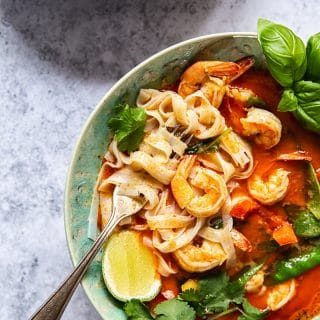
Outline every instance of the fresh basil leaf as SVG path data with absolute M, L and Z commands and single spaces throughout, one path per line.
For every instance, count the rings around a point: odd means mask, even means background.
M 293 90 L 291 89 L 285 89 L 283 93 L 280 101 L 278 105 L 278 110 L 282 112 L 291 111 L 293 111 L 297 109 L 298 105 L 298 100 Z
M 136 299 L 133 299 L 129 301 L 124 305 L 124 310 L 129 320 L 153 320 L 153 318 L 150 313 L 149 309 L 140 301 Z
M 294 91 L 298 100 L 300 104 L 311 102 L 318 100 L 320 100 L 320 83 L 318 83 L 310 81 L 301 80 L 301 81 L 296 82 L 294 86 Z
M 301 210 L 298 214 L 294 220 L 293 225 L 294 231 L 297 236 L 305 238 L 312 238 L 319 237 L 320 235 L 320 221 L 308 210 Z
M 307 53 L 307 61 L 308 61 L 307 65 L 306 78 L 315 81 L 320 81 L 320 32 L 310 37 L 307 44 L 306 55 Z
M 306 103 L 300 103 L 295 111 L 293 111 L 293 112 L 295 116 L 301 123 L 303 127 L 309 130 L 313 131 L 317 133 L 320 133 L 320 100 L 317 100 L 319 101 L 315 101 Z
M 320 219 L 320 185 L 315 171 L 311 163 L 308 163 L 308 168 L 309 180 L 310 186 L 308 192 L 310 196 L 310 199 L 307 204 L 308 208 L 317 219 Z
M 258 39 L 260 43 L 267 62 L 268 68 L 270 72 L 276 81 L 285 88 L 292 87 L 293 83 L 302 79 L 305 73 L 307 65 L 306 50 L 305 46 L 302 40 L 297 36 L 288 28 L 282 25 L 263 19 L 258 19 Z

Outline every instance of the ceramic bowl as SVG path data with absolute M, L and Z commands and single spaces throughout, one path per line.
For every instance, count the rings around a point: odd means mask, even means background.
M 109 114 L 113 107 L 120 102 L 125 102 L 134 105 L 138 93 L 141 88 L 160 88 L 176 82 L 185 68 L 196 60 L 212 59 L 234 61 L 246 56 L 255 56 L 256 62 L 255 67 L 264 68 L 265 64 L 261 50 L 255 33 L 225 33 L 210 35 L 196 38 L 176 44 L 154 55 L 137 66 L 120 79 L 106 94 L 94 110 L 85 124 L 75 148 L 72 159 L 67 179 L 65 195 L 65 226 L 68 244 L 73 264 L 76 265 L 93 243 L 87 238 L 88 220 L 94 185 L 101 164 L 101 160 L 106 150 L 109 138 L 109 134 L 106 125 Z M 122 320 L 127 319 L 121 308 L 121 304 L 114 300 L 108 292 L 103 281 L 101 271 L 101 253 L 95 259 L 82 281 L 83 288 L 91 301 L 103 319 Z

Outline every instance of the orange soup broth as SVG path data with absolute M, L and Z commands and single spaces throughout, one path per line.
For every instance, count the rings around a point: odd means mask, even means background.
M 316 171 L 320 173 L 320 137 L 313 133 L 302 129 L 297 120 L 289 113 L 282 113 L 277 111 L 277 106 L 281 96 L 282 90 L 267 72 L 253 70 L 246 73 L 232 84 L 235 87 L 249 89 L 266 102 L 270 110 L 281 120 L 283 128 L 281 140 L 279 144 L 270 150 L 265 150 L 252 143 L 255 166 L 254 173 L 264 177 L 277 168 L 283 168 L 289 172 L 289 185 L 287 195 L 280 204 L 292 204 L 302 207 L 306 206 L 307 192 L 305 184 L 306 178 L 305 161 L 297 160 L 284 161 L 277 158 L 282 154 L 288 154 L 302 150 L 308 155 L 312 157 L 311 161 Z M 297 278 L 297 290 L 294 298 L 278 311 L 271 312 L 266 319 L 271 320 L 281 320 L 287 319 L 294 320 L 311 319 L 313 315 L 320 314 L 320 265 Z M 269 225 L 259 213 L 253 213 L 240 225 L 239 230 L 253 243 L 253 249 L 247 258 L 259 259 L 267 254 L 260 245 L 271 240 Z M 242 127 L 239 118 L 244 116 L 246 106 L 229 98 L 225 98 L 221 107 L 221 112 L 226 118 L 226 122 L 237 132 L 241 134 Z M 280 220 L 286 220 L 285 211 L 279 205 L 266 208 L 266 215 L 275 216 Z M 249 300 L 256 306 L 262 308 L 266 307 L 266 294 L 260 296 L 253 294 L 248 295 Z M 240 181 L 240 188 L 247 192 L 247 181 Z M 237 315 L 233 314 L 220 318 L 226 320 L 237 319 Z M 271 254 L 269 259 L 275 259 L 278 254 Z

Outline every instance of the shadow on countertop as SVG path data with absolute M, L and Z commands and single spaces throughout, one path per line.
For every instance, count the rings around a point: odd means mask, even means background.
M 172 44 L 198 35 L 197 31 L 208 15 L 215 7 L 218 2 L 206 0 L 198 3 L 186 0 L 177 1 L 173 0 L 150 0 L 146 1 L 130 0 L 119 1 L 99 0 L 94 1 L 84 0 L 53 1 L 49 0 L 40 1 L 36 0 L 3 0 L 0 4 L 3 12 L 2 27 L 12 27 L 21 37 L 25 45 L 33 50 L 40 60 L 51 63 L 60 68 L 64 72 L 71 73 L 75 76 L 85 79 L 93 78 L 99 81 L 115 81 L 137 64 L 154 53 Z

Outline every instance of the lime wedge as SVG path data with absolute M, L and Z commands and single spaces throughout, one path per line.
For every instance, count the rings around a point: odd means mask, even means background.
M 102 260 L 102 271 L 104 280 L 109 291 L 115 298 L 121 301 L 127 301 L 131 299 L 138 299 L 142 301 L 150 301 L 159 293 L 161 286 L 161 280 L 156 267 L 156 259 L 151 250 L 142 243 L 142 237 L 138 232 L 132 231 L 122 231 L 112 235 L 108 241 L 105 248 Z

